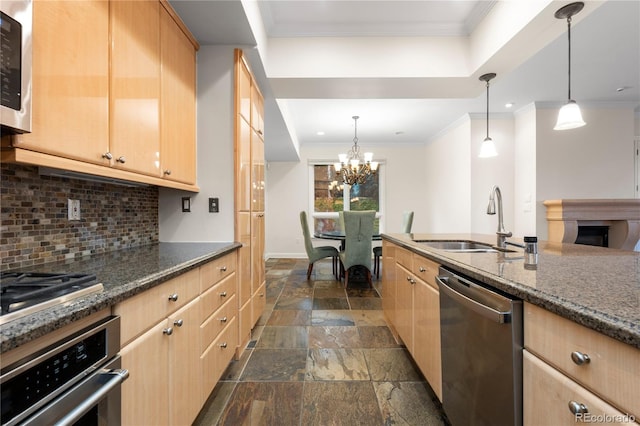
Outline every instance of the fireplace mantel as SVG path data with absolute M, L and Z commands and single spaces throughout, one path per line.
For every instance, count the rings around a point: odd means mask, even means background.
M 546 216 L 548 223 L 548 237 L 550 241 L 572 243 L 576 241 L 579 226 L 609 226 L 609 247 L 629 250 L 633 250 L 640 237 L 640 199 L 561 199 L 559 200 L 547 200 L 542 203 L 546 206 Z

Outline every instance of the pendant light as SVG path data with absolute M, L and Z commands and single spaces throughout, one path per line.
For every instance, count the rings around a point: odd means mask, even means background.
M 357 121 L 360 116 L 353 116 L 354 124 L 354 131 L 353 146 L 347 154 L 339 154 L 339 162 L 334 164 L 337 177 L 341 178 L 342 182 L 347 185 L 364 184 L 370 175 L 374 175 L 378 167 L 378 162 L 373 161 L 373 153 L 369 152 L 364 153 L 364 159 L 361 153 L 358 143 L 357 128 Z
M 486 82 L 487 95 L 486 97 L 487 101 L 486 114 L 486 137 L 482 143 L 480 147 L 479 158 L 485 158 L 494 157 L 498 155 L 493 140 L 489 136 L 489 81 L 497 76 L 495 73 L 488 73 L 479 77 L 479 80 Z
M 571 18 L 576 14 L 582 10 L 584 6 L 584 2 L 575 2 L 564 6 L 556 11 L 554 15 L 557 19 L 566 19 L 568 27 L 567 33 L 568 35 L 568 102 L 560 109 L 554 130 L 563 130 L 572 129 L 584 126 L 586 124 L 582 118 L 581 112 L 579 106 L 571 97 Z

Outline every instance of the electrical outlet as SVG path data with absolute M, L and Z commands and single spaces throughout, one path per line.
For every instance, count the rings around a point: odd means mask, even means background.
M 68 220 L 81 220 L 80 200 L 68 199 Z
M 218 213 L 219 211 L 219 200 L 216 196 L 216 198 L 209 198 L 209 212 L 212 213 Z

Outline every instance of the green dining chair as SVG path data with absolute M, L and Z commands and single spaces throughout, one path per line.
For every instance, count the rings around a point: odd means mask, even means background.
M 337 249 L 332 246 L 323 246 L 315 247 L 312 245 L 306 212 L 301 210 L 300 214 L 300 218 L 305 244 L 305 248 L 309 261 L 309 265 L 307 271 L 307 279 L 310 279 L 311 271 L 312 273 L 314 263 L 319 260 L 324 258 L 331 257 L 332 259 L 333 273 L 338 279 L 338 258 L 339 254 Z
M 413 211 L 404 211 L 403 214 L 403 219 L 401 233 L 410 233 L 412 228 L 414 213 Z M 374 260 L 374 272 L 379 279 L 380 271 L 380 261 L 382 254 L 382 247 L 378 246 L 373 248 Z
M 341 267 L 344 272 L 345 284 L 345 288 L 348 287 L 349 275 L 351 268 L 355 266 L 361 266 L 366 267 L 368 283 L 372 288 L 371 271 L 372 262 L 371 253 L 372 249 L 371 245 L 376 211 L 344 211 L 343 215 L 344 219 L 345 243 L 345 247 L 344 251 L 340 252 Z

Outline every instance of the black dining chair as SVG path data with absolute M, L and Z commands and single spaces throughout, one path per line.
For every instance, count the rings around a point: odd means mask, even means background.
M 312 273 L 314 263 L 319 260 L 324 258 L 331 257 L 332 259 L 333 273 L 339 280 L 338 269 L 338 258 L 339 254 L 337 249 L 332 246 L 323 246 L 315 247 L 312 245 L 306 212 L 301 210 L 300 214 L 300 218 L 304 239 L 306 252 L 309 259 L 309 263 L 307 271 L 307 279 L 310 279 L 311 271 Z
M 355 266 L 363 266 L 367 271 L 367 277 L 370 287 L 373 287 L 371 277 L 371 244 L 376 211 L 344 211 L 343 215 L 344 219 L 345 243 L 344 251 L 340 252 L 341 267 L 344 272 L 345 284 L 345 289 L 348 285 L 350 270 Z
M 410 233 L 411 231 L 413 221 L 414 213 L 413 211 L 404 211 L 403 214 L 403 219 L 401 233 Z M 380 261 L 382 254 L 382 246 L 378 246 L 373 248 L 374 260 L 374 272 L 379 279 L 380 271 Z

